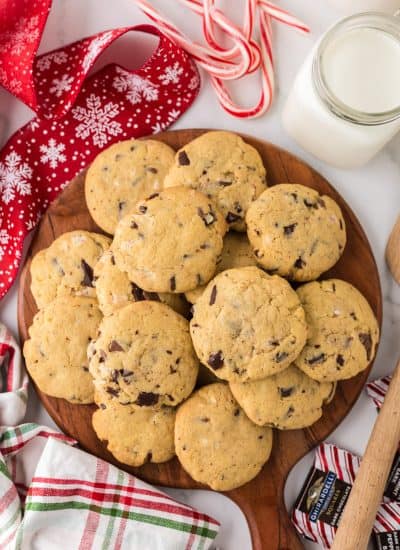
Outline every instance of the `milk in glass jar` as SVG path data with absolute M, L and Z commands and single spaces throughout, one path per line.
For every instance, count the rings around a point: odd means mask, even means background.
M 338 23 L 325 34 L 304 63 L 296 78 L 283 111 L 283 124 L 287 132 L 305 149 L 325 162 L 341 168 L 354 168 L 366 163 L 400 130 L 400 21 L 396 16 L 373 12 L 367 12 L 346 18 Z

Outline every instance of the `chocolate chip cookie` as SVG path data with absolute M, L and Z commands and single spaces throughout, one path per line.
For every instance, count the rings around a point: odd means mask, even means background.
M 344 220 L 339 206 L 328 196 L 320 196 L 318 192 L 305 186 L 294 184 L 280 184 L 267 189 L 250 206 L 246 217 L 249 239 L 254 249 L 254 253 L 258 263 L 268 271 L 297 281 L 306 281 L 315 279 L 334 265 L 340 257 L 346 244 L 346 232 Z
M 189 311 L 189 305 L 182 294 L 146 292 L 130 281 L 126 273 L 119 270 L 115 263 L 113 252 L 110 248 L 101 257 L 94 268 L 94 280 L 99 306 L 104 315 L 110 315 L 116 310 L 132 302 L 147 300 L 160 301 L 168 305 L 183 316 L 187 316 Z
M 62 234 L 48 248 L 41 251 L 33 258 L 30 269 L 31 277 L 31 291 L 38 307 L 44 307 L 57 297 L 74 295 L 79 296 L 95 297 L 96 295 L 93 283 L 93 268 L 105 250 L 107 250 L 111 242 L 109 238 L 102 235 L 81 230 L 77 230 Z
M 225 235 L 222 252 L 217 264 L 215 275 L 228 269 L 251 266 L 255 266 L 256 262 L 253 251 L 246 234 L 234 232 L 230 232 Z M 207 286 L 203 285 L 185 293 L 186 298 L 192 303 L 195 303 Z
M 306 345 L 299 356 L 295 360 L 295 364 L 309 376 L 318 381 L 333 381 L 351 378 L 366 368 L 374 358 L 379 338 L 379 328 L 375 317 L 369 304 L 362 294 L 353 285 L 338 279 L 330 279 L 325 281 L 308 283 L 298 288 L 297 293 L 305 311 L 309 332 Z
M 121 220 L 116 229 L 114 241 L 112 246 L 116 263 L 120 270 L 125 271 L 130 279 L 140 288 L 148 292 L 164 292 L 181 293 L 208 282 L 215 272 L 217 260 L 221 252 L 226 225 L 220 213 L 202 193 L 183 187 L 178 187 L 165 190 L 139 202 L 132 213 Z
M 256 267 L 244 267 L 225 271 L 216 276 L 209 284 L 194 306 L 194 313 L 190 325 L 192 340 L 199 359 L 220 378 L 231 381 L 242 382 L 272 375 L 287 368 L 299 354 L 305 344 L 307 331 L 304 311 L 296 294 L 287 281 L 278 276 L 270 276 Z
M 310 426 L 322 416 L 322 407 L 324 403 L 332 398 L 335 390 L 335 383 L 320 383 L 310 378 L 304 373 L 293 365 L 275 375 L 260 380 L 243 383 L 230 383 L 230 388 L 234 396 L 249 418 L 256 424 L 262 426 L 266 425 L 283 430 L 290 429 L 298 429 Z
M 230 228 L 240 231 L 245 231 L 245 217 L 248 207 L 266 187 L 266 172 L 261 158 L 256 149 L 248 144 L 239 136 L 233 133 L 222 131 L 212 131 L 204 134 L 187 144 L 175 154 L 175 161 L 165 179 L 164 187 L 173 187 L 183 185 L 200 191 L 214 201 L 223 214 Z
M 234 398 L 227 384 L 217 383 L 202 387 L 179 407 L 176 417 L 175 432 L 175 441 L 176 453 L 183 467 L 195 480 L 208 485 L 213 489 L 224 491 L 233 489 L 242 485 L 255 477 L 269 458 L 272 447 L 272 432 L 270 428 L 257 426 L 249 420 Z
M 175 409 L 171 407 L 163 407 L 159 410 L 154 410 L 147 408 L 139 408 L 129 405 L 122 405 L 109 394 L 96 392 L 95 400 L 100 408 L 93 414 L 92 421 L 93 427 L 99 439 L 108 441 L 107 448 L 120 463 L 136 467 L 140 466 L 147 462 L 160 463 L 170 460 L 175 454 L 174 441 Z
M 92 403 L 94 390 L 92 377 L 89 372 L 87 354 L 87 346 L 96 335 L 102 317 L 95 300 L 88 298 L 71 296 L 56 299 L 36 314 L 29 330 L 29 338 L 25 343 L 23 350 L 27 368 L 36 385 L 43 392 L 54 397 L 63 398 L 75 404 L 83 404 Z
M 164 143 L 153 140 L 130 140 L 117 143 L 106 149 L 97 156 L 88 170 L 85 181 L 85 192 L 86 202 L 90 213 L 96 224 L 109 234 L 113 234 L 118 221 L 133 210 L 137 202 L 162 189 L 165 176 L 174 159 L 174 150 Z
M 139 408 L 144 407 L 160 408 L 164 405 L 175 406 L 189 395 L 193 390 L 198 372 L 198 363 L 190 338 L 188 321 L 164 304 L 152 301 L 143 301 L 130 304 L 105 317 L 100 325 L 98 338 L 88 347 L 90 371 L 94 378 L 96 388 L 118 398 L 119 403 L 134 405 Z

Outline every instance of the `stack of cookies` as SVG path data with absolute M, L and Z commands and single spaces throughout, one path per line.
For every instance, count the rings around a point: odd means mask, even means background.
M 149 140 L 117 143 L 99 155 L 87 172 L 85 190 L 88 209 L 99 227 L 114 238 L 78 230 L 63 235 L 34 257 L 31 267 L 32 291 L 38 307 L 24 351 L 29 372 L 42 392 L 80 404 L 96 402 L 93 425 L 99 438 L 108 441 L 108 448 L 120 462 L 138 467 L 146 462 L 164 462 L 176 455 L 191 477 L 217 490 L 230 490 L 254 478 L 271 455 L 273 427 L 282 430 L 308 427 L 321 417 L 323 405 L 333 398 L 337 381 L 355 376 L 373 360 L 379 336 L 378 324 L 368 303 L 356 288 L 341 279 L 316 280 L 339 260 L 346 243 L 346 228 L 340 208 L 332 199 L 302 185 L 282 184 L 267 188 L 265 167 L 257 151 L 235 134 L 209 131 L 176 152 L 161 142 Z

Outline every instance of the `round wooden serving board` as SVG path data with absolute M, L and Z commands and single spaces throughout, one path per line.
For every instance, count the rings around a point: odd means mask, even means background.
M 274 434 L 274 444 L 271 458 L 256 478 L 240 488 L 225 493 L 238 504 L 247 517 L 255 550 L 296 550 L 302 547 L 288 516 L 283 499 L 285 481 L 290 470 L 306 453 L 325 439 L 349 412 L 363 388 L 368 375 L 369 369 L 353 379 L 340 383 L 333 401 L 325 408 L 323 417 L 309 429 L 282 432 L 276 430 Z M 343 256 L 334 268 L 323 276 L 342 278 L 356 286 L 368 300 L 381 324 L 382 308 L 379 275 L 369 243 L 356 217 L 342 198 L 323 177 L 302 161 L 289 153 L 271 144 L 246 136 L 242 137 L 258 150 L 266 166 L 269 185 L 285 182 L 299 183 L 313 188 L 337 201 L 343 212 L 347 228 L 348 241 Z M 29 327 L 37 309 L 30 291 L 30 275 L 29 270 L 32 257 L 43 248 L 48 247 L 55 238 L 66 232 L 77 229 L 101 232 L 89 215 L 84 198 L 84 173 L 75 178 L 48 210 L 42 220 L 27 257 L 20 280 L 18 312 L 21 341 L 27 340 Z M 95 406 L 73 405 L 64 400 L 50 397 L 37 390 L 43 404 L 53 419 L 64 432 L 78 440 L 82 448 L 126 470 L 151 483 L 180 488 L 198 488 L 203 487 L 191 479 L 176 459 L 160 465 L 148 464 L 140 468 L 131 468 L 117 462 L 106 448 L 106 444 L 99 441 L 92 428 L 91 419 Z M 201 134 L 205 130 L 179 130 L 156 135 L 151 138 L 161 140 L 177 149 Z

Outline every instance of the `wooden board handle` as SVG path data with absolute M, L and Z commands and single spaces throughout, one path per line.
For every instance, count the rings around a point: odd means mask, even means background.
M 396 281 L 396 282 L 400 284 L 400 216 L 396 222 L 393 228 L 388 241 L 386 249 L 386 260 L 393 277 Z
M 382 500 L 383 493 L 398 444 L 400 440 L 400 360 L 396 368 L 382 407 L 377 418 L 364 455 L 361 465 L 344 511 L 333 543 L 332 550 L 366 550 L 378 507 Z
M 247 520 L 251 535 L 253 550 L 303 550 L 304 548 L 291 521 L 283 501 L 283 475 L 278 479 L 272 479 L 265 467 L 257 478 L 257 482 L 253 488 L 253 498 L 249 499 L 245 492 L 240 490 L 234 490 L 226 493 L 241 509 Z M 275 455 L 271 460 L 276 463 L 280 457 Z

